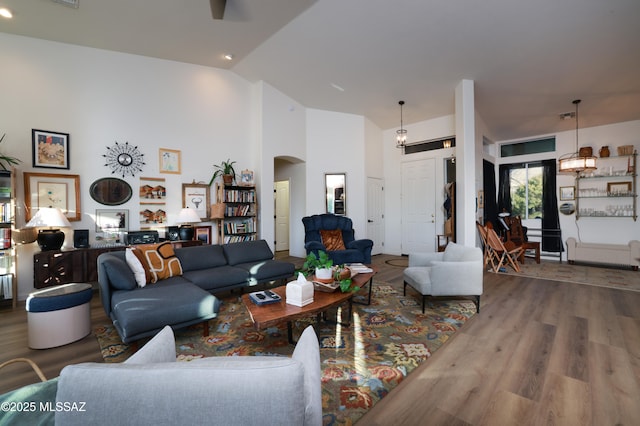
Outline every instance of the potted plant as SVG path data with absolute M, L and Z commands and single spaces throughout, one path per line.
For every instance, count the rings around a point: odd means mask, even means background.
M 0 167 L 4 170 L 8 170 L 13 165 L 18 165 L 22 161 L 18 159 L 17 158 L 0 154 Z M 3 141 L 6 134 L 2 134 L 4 135 L 0 138 L 0 143 Z
M 333 281 L 333 272 L 332 268 L 333 264 L 333 260 L 329 258 L 328 254 L 324 251 L 320 250 L 317 255 L 313 252 L 309 253 L 306 258 L 302 268 L 306 276 L 313 273 L 318 281 L 325 282 L 329 282 Z
M 232 184 L 236 174 L 233 165 L 237 162 L 228 160 L 223 162 L 218 165 L 214 165 L 215 170 L 213 175 L 210 181 L 209 185 L 212 185 L 214 181 L 218 176 L 222 176 L 225 185 L 230 185 Z

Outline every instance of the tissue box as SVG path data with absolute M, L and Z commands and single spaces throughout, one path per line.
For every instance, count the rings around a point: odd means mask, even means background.
M 305 306 L 313 302 L 314 291 L 312 283 L 305 280 L 303 281 L 299 280 L 288 283 L 286 287 L 286 303 L 289 304 L 300 307 Z

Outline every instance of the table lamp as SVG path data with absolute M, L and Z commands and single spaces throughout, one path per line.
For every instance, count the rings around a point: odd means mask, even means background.
M 179 236 L 180 240 L 192 240 L 194 236 L 194 229 L 191 224 L 201 222 L 199 217 L 195 210 L 188 208 L 182 208 L 178 215 L 177 222 L 178 223 L 183 225 L 179 229 Z
M 63 245 L 65 238 L 65 234 L 58 228 L 63 227 L 71 227 L 71 225 L 66 217 L 59 208 L 39 208 L 35 216 L 26 224 L 26 228 L 46 228 L 44 229 L 39 229 L 37 241 L 42 251 L 59 250 Z

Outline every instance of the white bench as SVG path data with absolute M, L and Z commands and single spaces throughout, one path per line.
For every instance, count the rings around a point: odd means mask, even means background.
M 627 245 L 617 244 L 608 244 L 579 242 L 572 237 L 567 239 L 567 261 L 572 264 L 576 261 L 583 262 L 609 264 L 631 266 L 633 270 L 637 270 L 640 265 L 640 241 L 634 240 L 630 241 Z

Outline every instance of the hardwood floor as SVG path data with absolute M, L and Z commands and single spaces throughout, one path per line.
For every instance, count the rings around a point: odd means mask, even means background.
M 358 424 L 370 425 L 640 425 L 640 293 L 575 284 L 486 273 L 480 314 L 471 320 L 448 342 L 362 418 Z M 93 335 L 64 347 L 45 350 L 31 350 L 27 348 L 26 314 L 23 301 L 16 310 L 6 307 L 0 308 L 0 362 L 17 357 L 29 357 L 41 367 L 48 378 L 55 377 L 64 365 L 86 361 L 102 361 L 97 341 Z M 38 380 L 27 365 L 13 364 L 0 371 L 0 393 Z M 381 255 L 373 257 L 380 270 L 376 280 L 401 284 L 403 268 L 388 265 L 384 262 L 398 256 Z M 92 301 L 92 324 L 108 322 L 96 295 Z M 302 259 L 289 258 L 300 267 Z

